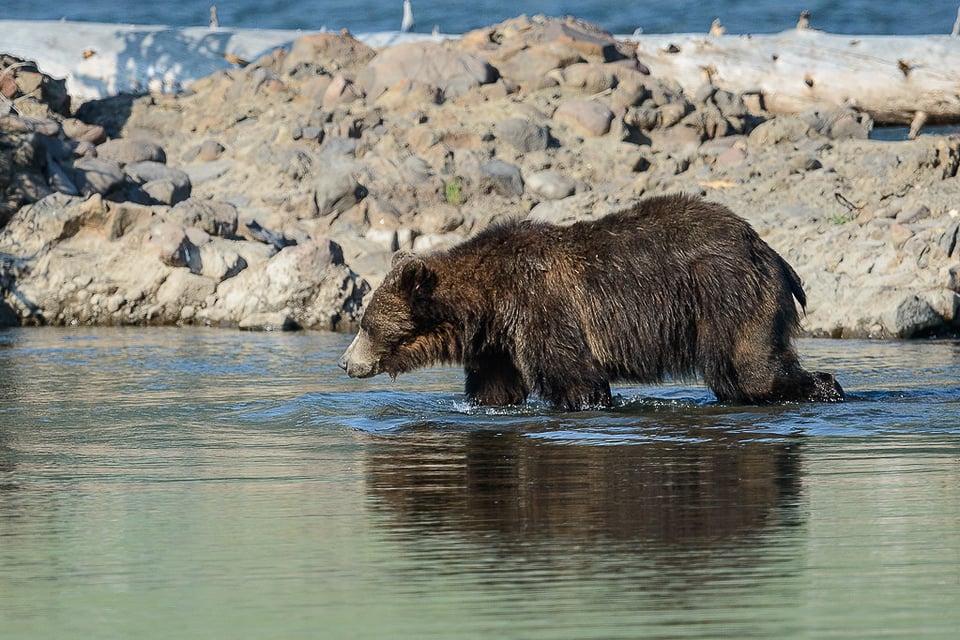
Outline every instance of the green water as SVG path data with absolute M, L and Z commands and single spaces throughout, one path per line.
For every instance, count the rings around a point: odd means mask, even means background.
M 334 364 L 350 337 L 317 333 L 255 334 L 218 330 L 134 329 L 84 330 L 31 329 L 0 332 L 0 638 L 782 638 L 960 638 L 960 343 L 949 342 L 887 343 L 804 341 L 799 345 L 809 367 L 833 371 L 853 397 L 844 405 L 794 405 L 757 408 L 722 407 L 698 386 L 619 387 L 619 407 L 605 412 L 563 414 L 533 403 L 519 409 L 481 412 L 462 403 L 460 371 L 440 368 L 390 379 L 349 380 Z

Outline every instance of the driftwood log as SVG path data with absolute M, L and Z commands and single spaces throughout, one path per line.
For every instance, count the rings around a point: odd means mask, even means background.
M 830 34 L 810 29 L 794 29 L 777 34 L 756 36 L 689 34 L 631 36 L 628 41 L 636 44 L 638 58 L 656 76 L 673 78 L 687 91 L 692 91 L 709 81 L 719 88 L 739 94 L 759 96 L 766 110 L 773 113 L 796 113 L 813 108 L 851 106 L 870 115 L 877 124 L 912 124 L 916 130 L 925 123 L 944 124 L 960 122 L 960 38 L 945 35 L 903 36 L 857 36 Z

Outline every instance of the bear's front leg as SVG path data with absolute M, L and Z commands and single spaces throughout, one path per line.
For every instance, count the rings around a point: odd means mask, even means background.
M 519 371 L 506 353 L 492 354 L 487 353 L 473 358 L 465 364 L 466 381 L 465 386 L 465 394 L 471 402 L 484 406 L 503 406 L 519 404 L 525 401 L 529 391 Z
M 542 399 L 555 407 L 571 411 L 576 411 L 590 408 L 607 407 L 613 404 L 609 381 L 597 365 L 591 366 L 584 363 L 572 362 L 567 367 L 556 371 L 542 369 L 536 375 L 534 381 L 534 392 Z
M 568 379 L 564 380 L 558 384 L 545 383 L 538 395 L 553 406 L 570 411 L 577 411 L 585 409 L 607 407 L 612 404 L 612 396 L 608 380 L 601 378 L 588 377 L 575 382 Z

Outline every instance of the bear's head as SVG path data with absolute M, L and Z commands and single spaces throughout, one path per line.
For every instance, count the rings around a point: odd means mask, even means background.
M 449 336 L 451 324 L 449 315 L 442 312 L 443 306 L 434 298 L 438 277 L 421 257 L 405 252 L 399 252 L 394 256 L 390 270 L 379 287 L 375 290 L 361 319 L 359 332 L 340 359 L 339 364 L 351 377 L 364 378 L 387 372 L 392 378 L 401 373 L 439 362 L 452 360 Z

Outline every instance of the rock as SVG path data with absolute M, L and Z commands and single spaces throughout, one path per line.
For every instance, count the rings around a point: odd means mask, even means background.
M 693 111 L 692 105 L 685 101 L 668 102 L 655 108 L 654 124 L 654 128 L 668 128 L 673 126 L 680 122 L 689 114 Z
M 748 136 L 748 143 L 750 147 L 761 148 L 784 142 L 796 142 L 817 135 L 816 131 L 804 120 L 795 116 L 781 116 L 762 123 L 755 128 Z
M 900 247 L 904 245 L 913 235 L 913 231 L 902 224 L 895 223 L 890 226 L 890 234 L 891 240 L 895 246 Z
M 82 194 L 87 196 L 96 193 L 106 195 L 121 189 L 125 181 L 125 175 L 118 162 L 102 158 L 83 157 L 76 160 L 73 165 L 73 182 Z
M 334 75 L 334 77 L 324 92 L 322 99 L 322 103 L 325 108 L 332 108 L 338 105 L 347 104 L 360 99 L 364 97 L 363 89 L 351 79 L 340 73 Z
M 608 91 L 616 85 L 616 77 L 611 69 L 606 65 L 594 63 L 574 63 L 565 67 L 559 74 L 562 86 L 590 95 Z
M 196 226 L 211 235 L 231 239 L 236 238 L 238 223 L 238 213 L 234 206 L 225 202 L 199 200 L 195 198 L 189 198 L 178 203 L 171 209 L 167 217 L 171 221 L 177 222 L 185 227 Z
M 465 220 L 463 214 L 458 207 L 452 204 L 437 204 L 423 209 L 417 212 L 414 218 L 414 224 L 421 235 L 441 235 L 455 231 L 463 225 Z
M 147 247 L 157 254 L 161 262 L 172 267 L 186 267 L 195 274 L 200 274 L 202 270 L 199 248 L 189 239 L 186 228 L 174 223 L 162 222 L 153 226 L 145 239 Z
M 954 220 L 938 238 L 937 243 L 941 251 L 948 257 L 952 256 L 957 248 L 958 242 L 960 239 L 960 224 Z
M 519 168 L 501 160 L 493 159 L 480 166 L 479 171 L 479 186 L 481 191 L 496 193 L 506 197 L 514 197 L 522 195 L 524 187 L 522 176 Z
M 112 160 L 121 165 L 147 161 L 166 163 L 166 155 L 162 147 L 158 144 L 144 140 L 114 139 L 105 142 L 97 146 L 97 156 L 103 160 Z
M 248 266 L 246 261 L 235 248 L 240 242 L 220 238 L 215 238 L 199 247 L 200 274 L 216 282 L 220 282 L 224 280 L 235 276 Z
M 396 230 L 370 228 L 364 236 L 365 239 L 382 246 L 387 251 L 393 252 L 399 250 L 399 238 Z
M 296 330 L 300 328 L 290 313 L 283 311 L 277 311 L 275 312 L 257 312 L 249 314 L 240 319 L 238 323 L 238 328 L 242 330 L 253 331 L 287 331 Z
M 561 43 L 554 42 L 550 43 L 534 45 L 514 52 L 501 61 L 495 61 L 497 69 L 508 80 L 523 86 L 525 90 L 533 91 L 551 86 L 555 86 L 558 82 L 551 72 L 581 61 L 582 57 L 574 48 Z
M 70 97 L 67 93 L 65 79 L 56 79 L 40 71 L 35 62 L 0 53 L 0 95 L 7 99 L 6 104 L 15 104 L 18 114 L 46 118 L 70 115 Z
M 553 115 L 554 119 L 569 126 L 579 133 L 590 136 L 599 136 L 608 132 L 614 116 L 612 111 L 605 105 L 595 100 L 572 100 L 562 104 Z
M 230 170 L 236 166 L 236 163 L 228 160 L 220 160 L 199 164 L 189 165 L 182 168 L 187 174 L 190 179 L 191 185 L 195 187 L 199 185 L 217 180 L 227 174 Z
M 176 321 L 182 319 L 182 310 L 186 307 L 193 307 L 194 303 L 204 300 L 213 294 L 216 288 L 215 281 L 202 275 L 198 275 L 185 268 L 171 270 L 169 275 L 158 288 L 155 297 L 155 303 L 162 308 L 161 314 Z M 186 314 L 192 318 L 191 313 Z
M 243 319 L 248 324 L 256 314 L 271 313 L 285 313 L 299 326 L 306 328 L 334 330 L 340 327 L 355 327 L 363 296 L 369 289 L 369 285 L 355 276 L 342 262 L 342 253 L 336 244 L 328 240 L 307 243 L 283 249 L 267 262 L 247 268 L 234 277 L 223 281 L 217 289 L 217 297 L 212 306 L 198 312 L 198 318 L 216 324 L 237 324 Z
M 282 62 L 281 73 L 294 76 L 315 75 L 319 72 L 333 73 L 341 69 L 356 69 L 368 63 L 377 54 L 373 49 L 346 33 L 341 34 L 327 33 L 315 33 L 302 36 L 296 39 Z
M 606 62 L 622 59 L 626 57 L 616 39 L 608 32 L 588 22 L 571 18 L 549 21 L 544 31 L 543 37 L 545 41 L 555 40 L 571 47 L 586 56 L 600 58 Z
M 8 227 L 0 235 L 3 239 L 0 243 L 7 243 L 9 252 L 16 254 L 21 252 L 25 255 L 36 255 L 53 246 L 86 230 L 104 234 L 108 239 L 112 239 L 111 228 L 123 225 L 117 218 L 123 216 L 120 210 L 112 210 L 98 194 L 85 199 L 71 197 L 60 194 L 53 194 L 18 212 L 17 219 L 18 224 Z
M 93 124 L 88 124 L 76 118 L 65 118 L 62 122 L 62 126 L 64 135 L 69 138 L 75 140 L 88 142 L 97 145 L 103 143 L 107 138 L 107 134 L 104 126 Z
M 216 140 L 208 139 L 202 142 L 197 151 L 196 159 L 202 162 L 211 162 L 220 158 L 220 157 L 225 150 L 225 147 Z
M 496 123 L 495 129 L 497 137 L 509 143 L 522 152 L 542 151 L 547 149 L 549 142 L 549 132 L 547 128 L 536 124 L 524 118 L 511 118 Z
M 358 203 L 366 195 L 366 191 L 351 171 L 343 169 L 324 174 L 318 177 L 314 198 L 319 216 L 328 216 L 334 214 L 339 214 Z
M 560 173 L 552 170 L 545 170 L 531 173 L 526 180 L 526 185 L 528 189 L 544 199 L 551 200 L 557 200 L 568 197 L 574 193 L 576 189 L 576 185 L 574 181 Z
M 173 205 L 185 200 L 190 197 L 192 186 L 189 176 L 186 172 L 168 167 L 161 163 L 150 161 L 128 163 L 124 168 L 124 172 L 136 183 L 142 186 L 143 190 L 154 200 L 160 203 Z
M 447 98 L 457 97 L 478 86 L 495 81 L 498 76 L 497 71 L 486 62 L 475 56 L 442 43 L 425 41 L 399 44 L 380 51 L 358 77 L 368 95 L 375 98 L 391 87 L 405 81 L 415 81 L 435 87 Z
M 899 224 L 903 225 L 918 222 L 927 219 L 931 216 L 931 211 L 926 205 L 920 204 L 902 210 L 896 214 L 895 220 Z
M 869 115 L 856 111 L 851 108 L 839 108 L 827 111 L 814 110 L 799 114 L 798 118 L 805 122 L 814 130 L 824 136 L 834 139 L 867 139 L 873 127 L 873 122 Z
M 918 337 L 943 326 L 944 322 L 943 316 L 935 310 L 926 299 L 917 295 L 908 295 L 897 305 L 892 314 L 888 314 L 887 325 L 894 336 L 901 338 L 909 338 Z
M 49 158 L 47 164 L 47 173 L 49 185 L 55 190 L 60 193 L 73 196 L 80 196 L 80 191 L 74 184 L 73 179 L 66 170 L 61 167 L 59 163 L 51 158 Z
M 376 229 L 395 230 L 400 226 L 400 212 L 394 205 L 387 201 L 377 198 L 369 198 L 366 200 L 367 206 L 367 219 L 372 228 Z

